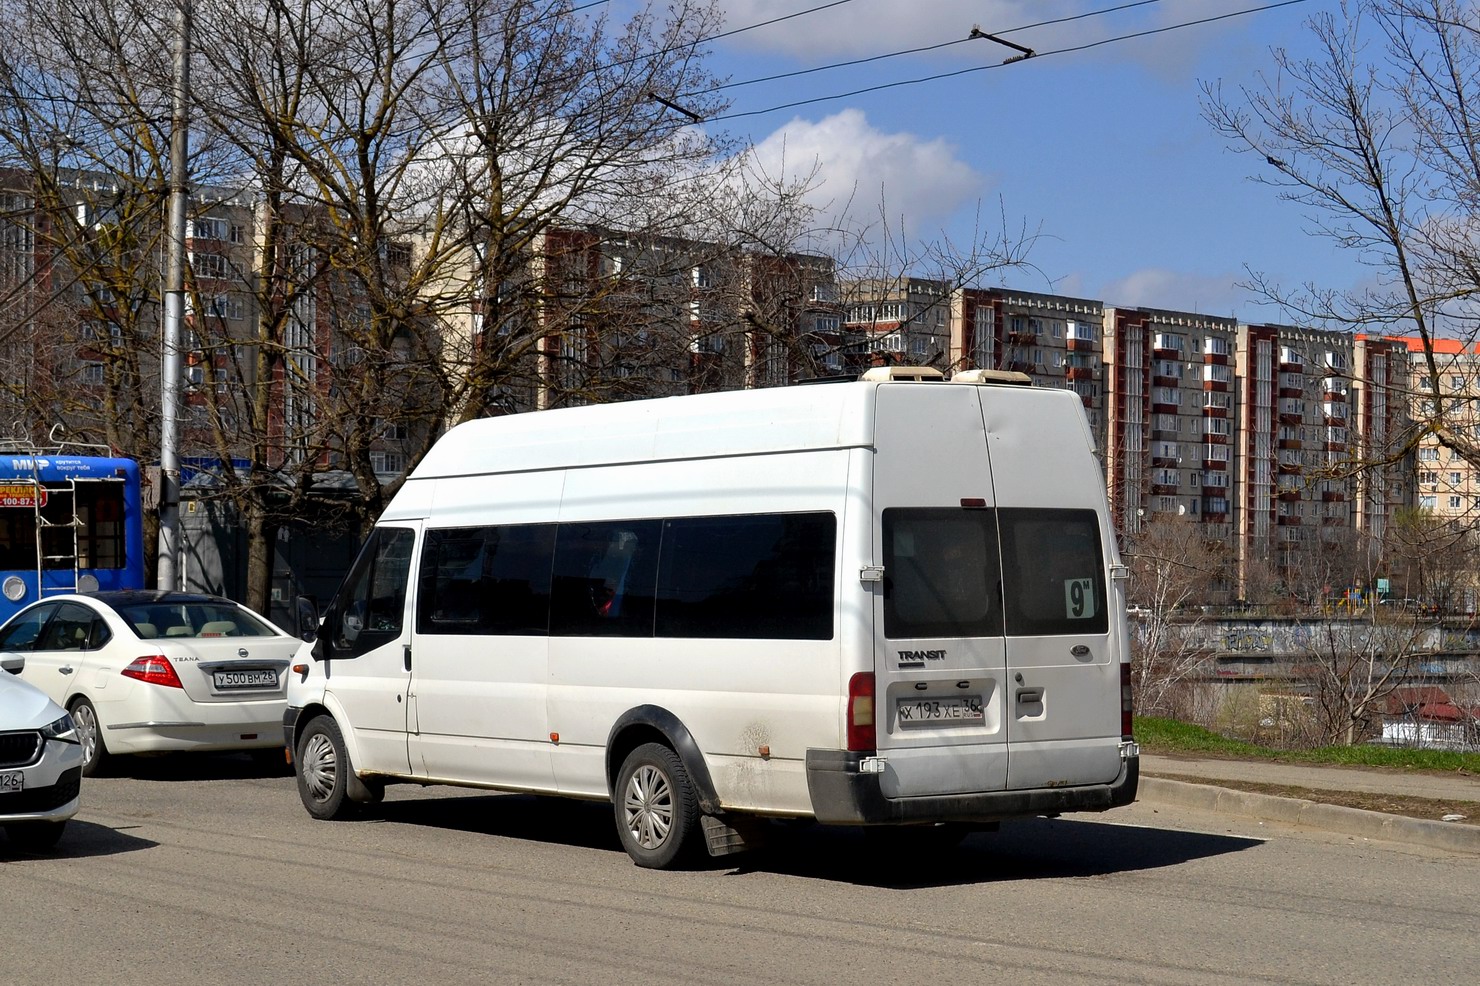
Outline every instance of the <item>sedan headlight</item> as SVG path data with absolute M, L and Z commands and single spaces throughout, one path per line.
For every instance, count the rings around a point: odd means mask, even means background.
M 75 743 L 80 743 L 80 739 L 77 734 L 75 724 L 70 714 L 66 714 L 51 723 L 41 728 L 40 732 L 44 738 L 57 740 L 62 742 Z

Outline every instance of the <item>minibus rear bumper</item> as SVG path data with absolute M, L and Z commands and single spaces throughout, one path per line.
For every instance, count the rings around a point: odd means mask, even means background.
M 1135 800 L 1139 773 L 1139 756 L 1134 754 L 1122 758 L 1120 774 L 1112 783 L 1072 787 L 980 792 L 962 794 L 897 798 L 886 798 L 880 788 L 881 773 L 863 771 L 862 762 L 873 755 L 847 751 L 813 749 L 807 751 L 806 768 L 810 796 L 815 816 L 821 823 L 853 825 L 926 823 L 935 822 L 992 822 L 1012 818 L 1063 813 L 1102 811 L 1129 804 Z

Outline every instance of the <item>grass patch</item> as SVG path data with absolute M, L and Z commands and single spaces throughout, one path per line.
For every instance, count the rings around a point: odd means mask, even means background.
M 1138 716 L 1135 720 L 1135 736 L 1145 753 L 1163 755 L 1194 755 L 1334 765 L 1361 766 L 1480 775 L 1480 754 L 1367 745 L 1327 747 L 1307 750 L 1281 750 L 1228 738 L 1202 727 L 1170 719 Z

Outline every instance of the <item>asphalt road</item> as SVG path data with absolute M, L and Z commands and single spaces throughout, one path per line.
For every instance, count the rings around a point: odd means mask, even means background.
M 1105 815 L 1021 822 L 973 836 L 954 854 L 880 861 L 856 831 L 792 825 L 765 854 L 730 858 L 698 872 L 666 873 L 638 870 L 618 848 L 607 806 L 444 789 L 392 788 L 378 821 L 316 823 L 303 811 L 289 777 L 262 776 L 245 757 L 142 760 L 120 775 L 84 784 L 84 807 L 53 856 L 24 856 L 0 839 L 0 981 L 6 984 L 527 983 L 613 984 L 990 983 L 1350 983 L 1467 982 L 1480 966 L 1480 856 L 1376 842 L 1143 803 Z

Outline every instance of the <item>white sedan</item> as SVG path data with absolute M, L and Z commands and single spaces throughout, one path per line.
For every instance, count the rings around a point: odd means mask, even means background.
M 14 677 L 23 668 L 24 660 L 12 654 L 0 661 L 5 673 L 0 673 L 0 820 L 11 843 L 28 850 L 48 849 L 56 843 L 69 819 L 78 812 L 83 753 L 71 716 L 37 689 Z
M 96 775 L 113 755 L 171 751 L 257 750 L 264 761 L 282 762 L 286 669 L 300 641 L 231 599 L 184 592 L 121 591 L 49 597 L 17 613 L 0 628 L 0 656 L 24 656 L 22 676 L 70 712 L 83 745 L 83 774 Z

